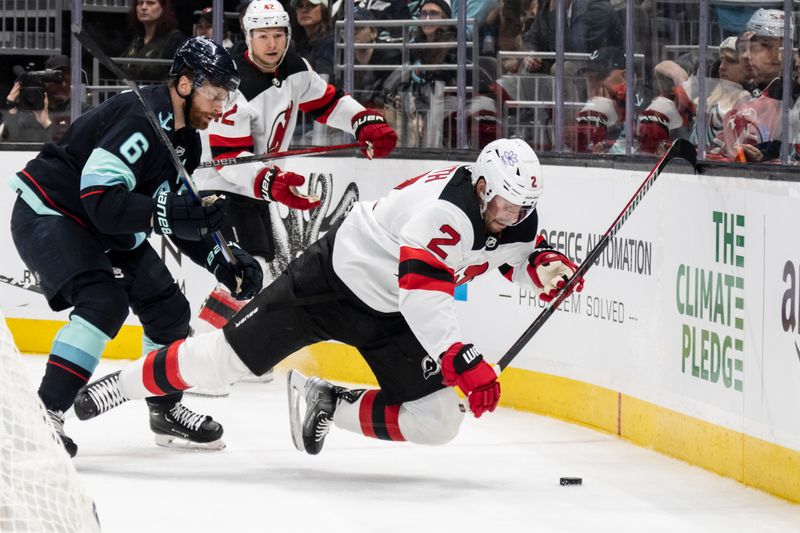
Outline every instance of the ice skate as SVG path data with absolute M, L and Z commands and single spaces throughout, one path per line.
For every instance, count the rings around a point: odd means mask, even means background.
M 344 390 L 318 377 L 307 378 L 297 370 L 291 370 L 287 377 L 287 386 L 289 405 L 291 431 L 294 444 L 297 449 L 315 455 L 321 451 L 326 437 L 333 422 L 333 417 L 339 398 L 339 391 Z M 301 397 L 305 403 L 305 413 L 301 422 L 300 413 L 300 401 Z
M 74 410 L 77 417 L 81 420 L 88 420 L 111 409 L 116 407 L 129 400 L 129 399 L 122 394 L 119 388 L 119 370 L 102 378 L 82 388 L 77 395 L 74 404 Z
M 155 434 L 155 441 L 157 445 L 166 447 L 213 450 L 223 450 L 226 444 L 222 441 L 223 427 L 209 416 L 195 413 L 179 402 L 171 405 L 148 404 L 150 416 L 150 428 Z
M 75 457 L 78 448 L 72 439 L 65 434 L 64 429 L 64 413 L 61 411 L 56 411 L 47 409 L 47 414 L 65 450 L 69 455 L 71 457 Z

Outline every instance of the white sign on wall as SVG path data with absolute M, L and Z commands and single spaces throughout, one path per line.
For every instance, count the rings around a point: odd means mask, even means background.
M 569 298 L 513 362 L 513 366 L 568 377 L 605 387 L 800 451 L 800 418 L 795 415 L 800 396 L 800 242 L 792 236 L 800 221 L 800 202 L 791 183 L 702 176 L 663 174 L 588 275 L 584 291 Z M 397 184 L 424 171 L 453 164 L 443 161 L 295 158 L 289 168 L 308 177 L 312 189 L 323 196 L 324 209 L 310 215 L 272 205 L 277 251 L 276 272 L 344 215 L 355 200 L 375 200 Z M 545 194 L 538 208 L 542 234 L 558 249 L 580 263 L 644 179 L 644 172 L 545 166 Z M 459 320 L 466 335 L 491 359 L 499 358 L 543 308 L 541 303 L 497 274 L 492 272 L 457 290 Z M 6 224 L 0 234 L 0 274 L 3 312 L 12 317 L 54 318 L 16 254 Z M 194 314 L 214 283 L 212 276 L 156 237 L 151 240 L 186 293 Z M 6 153 L 3 168 L 21 168 L 32 154 Z M 0 197 L 0 207 L 7 220 L 14 197 L 10 190 Z

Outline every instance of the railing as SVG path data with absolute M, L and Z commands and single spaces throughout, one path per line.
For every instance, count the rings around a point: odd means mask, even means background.
M 395 124 L 404 146 L 439 148 L 451 144 L 445 140 L 452 114 L 458 122 L 458 147 L 478 148 L 482 140 L 475 124 L 464 130 L 471 112 L 488 98 L 493 101 L 497 135 L 523 134 L 539 150 L 569 151 L 563 140 L 574 123 L 576 107 L 587 97 L 586 81 L 571 70 L 570 63 L 585 60 L 590 55 L 569 53 L 564 41 L 575 31 L 561 1 L 551 21 L 555 38 L 549 51 L 502 51 L 491 55 L 497 66 L 491 66 L 491 82 L 509 94 L 485 90 L 485 56 L 480 56 L 480 22 L 467 19 L 459 8 L 448 20 L 404 20 L 338 21 L 335 26 L 334 84 L 347 88 L 355 72 L 394 70 L 400 82 L 408 82 L 413 71 L 456 72 L 460 81 L 429 85 L 424 110 L 413 93 L 398 95 L 396 109 L 383 109 L 398 116 Z M 671 89 L 657 83 L 674 83 L 655 76 L 655 66 L 667 58 L 677 63 L 700 65 L 700 72 L 687 72 L 693 79 L 692 111 L 687 128 L 696 133 L 701 157 L 706 155 L 709 125 L 720 118 L 706 114 L 715 107 L 708 88 L 714 88 L 711 66 L 718 56 L 721 38 L 740 33 L 719 17 L 719 8 L 732 6 L 745 12 L 740 27 L 760 3 L 719 0 L 656 0 L 652 12 L 634 14 L 635 2 L 628 1 L 618 15 L 632 22 L 624 29 L 625 95 L 615 94 L 615 103 L 621 121 L 616 124 L 624 154 L 636 154 L 637 119 L 648 103 L 635 100 L 639 95 L 668 95 Z M 69 4 L 79 23 L 81 11 L 125 11 L 132 0 L 0 0 L 4 15 L 0 20 L 0 54 L 49 55 L 62 52 L 57 48 L 64 35 L 60 17 L 53 15 Z M 771 94 L 780 116 L 771 123 L 767 140 L 780 143 L 781 162 L 799 159 L 795 146 L 800 139 L 800 119 L 793 118 L 796 111 L 792 83 L 785 83 L 781 95 Z M 412 43 L 411 28 L 428 26 L 455 26 L 462 37 L 441 43 Z M 412 51 L 437 47 L 456 49 L 461 60 L 449 64 L 415 65 L 411 60 Z M 554 61 L 553 72 L 512 74 L 501 69 L 507 60 L 535 57 Z M 397 64 L 358 65 L 351 59 L 356 51 L 368 48 L 397 50 L 401 57 Z M 354 44 L 349 36 L 356 29 L 368 26 L 395 30 L 396 41 Z M 99 103 L 106 95 L 123 88 L 116 80 L 101 80 L 96 65 L 91 74 L 91 104 Z M 298 127 L 298 140 L 327 143 L 333 134 L 323 126 L 313 126 L 303 120 Z M 799 0 L 776 0 L 768 6 L 781 5 L 786 16 L 798 21 Z M 789 81 L 793 76 L 792 54 L 783 54 L 782 70 L 775 76 Z M 235 17 L 236 13 L 222 13 L 222 0 L 215 0 L 215 21 Z M 474 41 L 465 38 L 467 25 L 476 28 Z M 792 49 L 794 42 L 787 32 L 782 49 Z M 136 64 L 154 61 L 118 58 L 121 63 Z M 418 135 L 415 127 L 424 121 L 429 126 Z M 73 54 L 73 69 L 79 68 L 80 58 Z M 685 53 L 692 52 L 697 59 L 686 60 Z M 636 41 L 640 29 L 647 38 Z M 353 6 L 347 3 L 344 12 L 352 12 Z M 81 95 L 81 86 L 72 94 Z
M 423 72 L 457 72 L 458 64 L 433 64 L 411 63 L 411 52 L 415 50 L 440 49 L 456 49 L 459 41 L 413 42 L 410 30 L 423 26 L 454 27 L 458 24 L 458 19 L 446 19 L 424 20 L 411 19 L 407 20 L 353 21 L 354 28 L 370 27 L 383 29 L 400 28 L 400 36 L 384 42 L 352 43 L 352 50 L 373 49 L 391 49 L 400 51 L 400 64 L 346 64 L 343 59 L 346 45 L 344 37 L 345 21 L 337 21 L 335 27 L 334 77 L 339 86 L 343 86 L 343 79 L 352 78 L 352 73 L 358 71 L 401 71 L 399 85 L 408 84 L 412 71 Z M 466 107 L 465 102 L 458 102 L 457 87 L 448 88 L 441 83 L 435 83 L 429 89 L 429 104 L 425 110 L 418 110 L 414 104 L 414 94 L 398 94 L 401 104 L 394 114 L 397 119 L 398 133 L 401 146 L 427 147 L 432 148 L 441 147 L 443 142 L 443 122 L 446 112 L 455 112 Z M 470 61 L 465 64 L 465 69 L 471 72 L 472 82 L 469 88 L 473 98 L 478 97 L 479 63 L 479 48 L 474 40 L 467 40 L 464 45 L 471 51 Z M 477 143 L 477 128 L 473 127 L 470 134 L 473 143 Z M 430 126 L 418 130 L 412 126 L 422 123 Z M 466 24 L 471 25 L 475 24 L 475 19 L 467 19 Z M 354 86 L 353 91 L 361 89 Z
M 0 18 L 0 55 L 19 55 L 23 50 L 25 55 L 51 55 L 61 53 L 62 24 L 61 19 L 61 0 L 4 0 L 0 5 L 3 9 Z

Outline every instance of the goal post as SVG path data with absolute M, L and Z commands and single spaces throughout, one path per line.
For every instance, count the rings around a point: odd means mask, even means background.
M 38 532 L 69 533 L 100 532 L 92 500 L 85 491 L 70 458 L 65 451 L 25 370 L 24 364 L 3 316 L 0 311 L 0 533 L 29 533 Z

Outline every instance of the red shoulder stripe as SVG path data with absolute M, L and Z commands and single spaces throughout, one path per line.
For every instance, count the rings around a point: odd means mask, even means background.
M 448 272 L 452 276 L 454 275 L 454 271 L 429 251 L 424 249 L 400 246 L 399 262 L 416 259 L 424 262 L 434 268 Z
M 209 134 L 209 140 L 210 146 L 215 147 L 245 148 L 253 146 L 253 141 L 252 136 L 234 137 L 229 137 L 212 134 Z
M 330 84 L 328 84 L 325 92 L 322 97 L 312 101 L 302 103 L 298 106 L 303 113 L 318 110 L 328 105 L 335 108 L 335 101 L 332 100 L 336 93 L 336 89 Z M 326 111 L 329 113 L 330 109 Z

